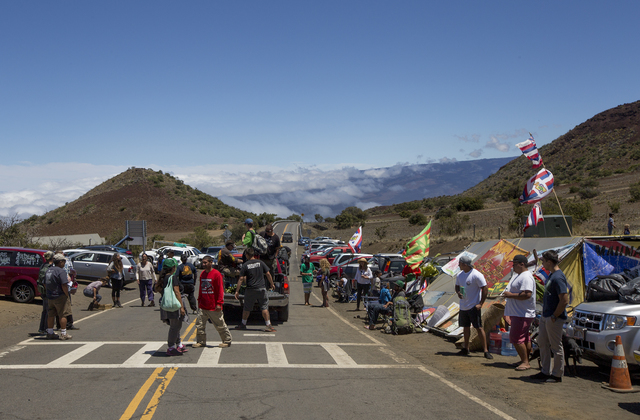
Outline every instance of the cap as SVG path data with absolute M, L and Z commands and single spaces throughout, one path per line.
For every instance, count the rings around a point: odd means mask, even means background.
M 164 260 L 162 265 L 164 269 L 165 267 L 170 268 L 176 267 L 178 265 L 176 260 L 172 258 L 168 258 Z
M 243 222 L 246 224 L 252 224 L 253 222 L 254 221 L 250 218 L 248 218 Z
M 520 255 L 520 254 L 514 257 L 512 261 L 514 263 L 522 263 L 526 265 L 528 263 L 528 259 L 524 255 Z
M 399 288 L 403 288 L 405 284 L 404 281 L 400 280 L 396 281 L 395 283 Z
M 52 259 L 54 255 L 55 254 L 51 251 L 46 251 L 43 256 L 44 260 L 46 260 L 47 261 Z
M 62 254 L 55 254 L 53 257 L 53 261 L 56 262 L 62 261 L 66 261 L 66 257 Z
M 460 263 L 470 266 L 473 266 L 472 258 L 466 255 L 460 257 L 459 262 Z

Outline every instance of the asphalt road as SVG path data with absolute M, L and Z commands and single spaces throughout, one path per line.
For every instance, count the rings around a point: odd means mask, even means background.
M 350 322 L 333 309 L 304 306 L 302 288 L 298 275 L 298 247 L 293 243 L 290 319 L 285 323 L 275 323 L 277 333 L 266 333 L 260 316 L 250 318 L 247 331 L 232 331 L 233 343 L 230 348 L 218 349 L 219 338 L 212 324 L 208 325 L 208 348 L 191 349 L 183 356 L 167 357 L 165 353 L 168 327 L 160 322 L 158 308 L 139 307 L 138 290 L 126 290 L 121 298 L 125 308 L 94 312 L 85 311 L 89 300 L 79 294 L 74 297 L 74 314 L 79 331 L 72 331 L 73 341 L 55 342 L 27 336 L 24 326 L 5 330 L 0 348 L 0 385 L 3 391 L 0 418 L 42 419 L 173 419 L 177 418 L 278 419 L 399 418 L 471 418 L 477 419 L 528 418 L 525 414 L 496 401 L 486 400 L 467 392 L 464 383 L 453 383 L 444 376 Z M 195 342 L 194 316 L 182 330 L 185 343 Z M 289 231 L 297 238 L 296 224 L 280 224 L 276 232 Z M 231 328 L 240 321 L 236 315 L 227 319 Z M 314 292 L 312 302 L 319 306 L 318 292 Z M 103 301 L 110 301 L 107 288 Z M 35 322 L 29 329 L 38 330 Z

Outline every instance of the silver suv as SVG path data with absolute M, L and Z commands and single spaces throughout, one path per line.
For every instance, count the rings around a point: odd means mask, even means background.
M 583 349 L 583 356 L 601 366 L 607 366 L 611 364 L 615 349 L 615 341 L 617 334 L 621 337 L 629 369 L 640 370 L 640 363 L 634 358 L 634 350 L 640 349 L 640 305 L 629 304 L 616 301 L 602 301 L 598 302 L 583 302 L 576 307 L 572 317 L 566 328 L 567 336 L 574 338 L 579 346 Z

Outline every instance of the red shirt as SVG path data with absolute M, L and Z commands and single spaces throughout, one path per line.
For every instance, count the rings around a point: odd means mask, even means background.
M 200 278 L 200 289 L 198 299 L 198 307 L 205 310 L 215 310 L 218 306 L 222 309 L 224 298 L 223 277 L 221 273 L 214 268 L 210 272 L 202 271 Z

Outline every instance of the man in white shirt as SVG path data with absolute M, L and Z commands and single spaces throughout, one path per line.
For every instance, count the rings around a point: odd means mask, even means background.
M 529 361 L 529 355 L 531 351 L 531 344 L 529 334 L 529 329 L 536 313 L 535 280 L 527 268 L 528 259 L 523 255 L 516 255 L 513 259 L 513 276 L 503 293 L 503 297 L 507 298 L 504 315 L 509 317 L 511 326 L 509 334 L 510 342 L 513 344 L 521 359 L 521 364 L 515 369 L 518 371 L 523 371 L 531 368 Z
M 476 330 L 481 341 L 484 352 L 485 359 L 493 359 L 493 356 L 488 352 L 487 341 L 484 329 L 482 328 L 481 309 L 487 297 L 488 289 L 486 281 L 482 273 L 473 268 L 471 257 L 464 255 L 459 260 L 459 266 L 461 270 L 456 279 L 455 291 L 460 299 L 459 326 L 463 327 L 464 345 L 458 354 L 466 356 L 469 355 L 469 349 L 470 329 L 472 324 Z

